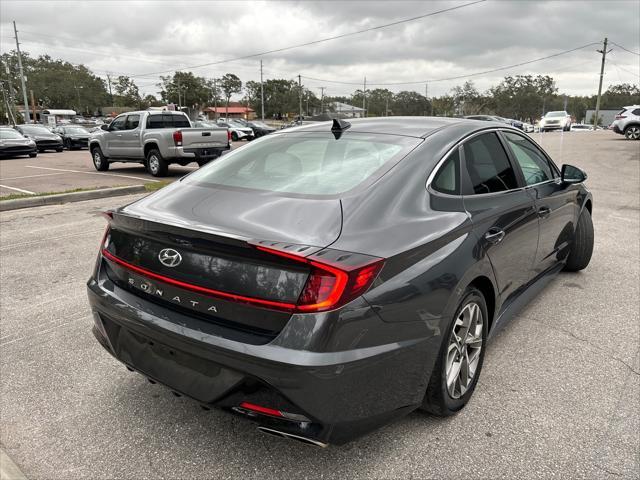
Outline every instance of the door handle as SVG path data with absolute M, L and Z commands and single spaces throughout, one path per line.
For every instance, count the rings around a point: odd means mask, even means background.
M 549 216 L 551 212 L 551 210 L 547 207 L 543 206 L 538 209 L 538 214 L 541 218 L 545 218 Z
M 486 232 L 484 236 L 485 240 L 489 242 L 489 243 L 496 244 L 500 243 L 503 239 L 506 233 L 502 230 L 494 227 L 490 229 Z

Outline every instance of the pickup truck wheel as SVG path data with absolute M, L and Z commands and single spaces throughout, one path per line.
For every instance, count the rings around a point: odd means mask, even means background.
M 104 156 L 99 146 L 96 146 L 91 148 L 92 159 L 94 166 L 97 171 L 107 171 L 109 168 L 109 162 Z
M 211 160 L 201 160 L 197 161 L 198 166 L 201 167 L 207 164 Z
M 168 165 L 162 157 L 160 153 L 157 149 L 153 149 L 148 152 L 147 157 L 146 165 L 149 172 L 152 176 L 157 177 L 161 177 L 166 176 L 168 169 Z

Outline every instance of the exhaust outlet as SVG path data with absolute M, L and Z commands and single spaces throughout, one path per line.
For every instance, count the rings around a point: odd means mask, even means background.
M 319 447 L 324 448 L 328 447 L 328 444 L 321 442 L 317 440 L 281 431 L 266 427 L 260 426 L 256 428 L 261 432 L 265 434 L 288 439 L 297 441 L 305 444 Z

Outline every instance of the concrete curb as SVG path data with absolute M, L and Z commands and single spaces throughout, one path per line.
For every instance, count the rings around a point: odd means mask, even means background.
M 22 472 L 16 464 L 15 464 L 4 450 L 5 449 L 0 449 L 0 480 L 27 480 L 27 478 Z
M 105 198 L 146 192 L 144 185 L 129 186 L 109 188 L 76 192 L 29 197 L 10 200 L 0 201 L 0 211 L 6 211 L 41 206 L 68 203 L 101 198 Z

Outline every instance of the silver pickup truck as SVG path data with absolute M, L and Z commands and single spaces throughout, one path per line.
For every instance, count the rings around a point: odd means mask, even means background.
M 108 125 L 104 125 L 89 138 L 89 146 L 94 166 L 99 171 L 107 171 L 111 162 L 128 162 L 143 163 L 151 175 L 159 177 L 166 176 L 169 164 L 176 163 L 184 166 L 195 161 L 201 166 L 230 149 L 230 136 L 227 128 L 193 128 L 188 118 L 183 112 L 171 111 L 136 111 L 119 115 Z

